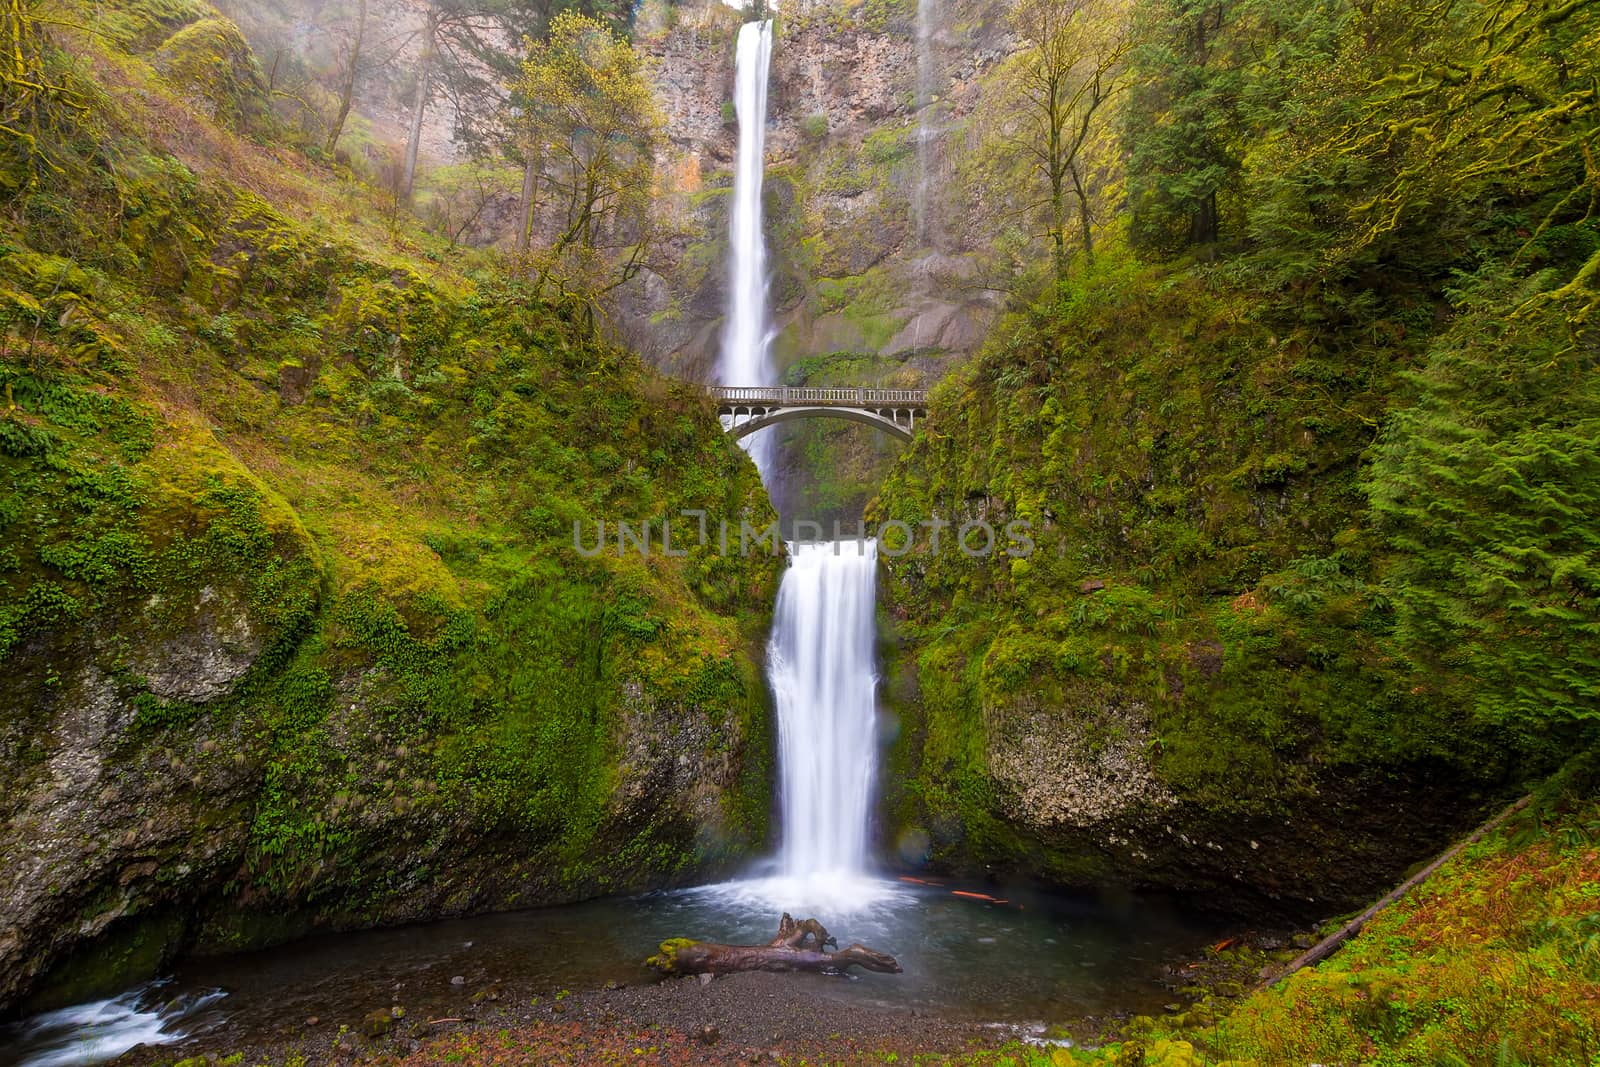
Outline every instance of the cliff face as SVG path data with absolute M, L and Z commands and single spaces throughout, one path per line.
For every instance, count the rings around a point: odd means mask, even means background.
M 756 662 L 780 560 L 577 553 L 572 526 L 640 522 L 688 508 L 759 524 L 771 516 L 753 467 L 721 434 L 705 401 L 589 333 L 574 309 L 539 306 L 503 278 L 458 275 L 443 245 L 340 208 L 345 191 L 277 140 L 254 59 L 225 86 L 197 77 L 236 55 L 237 34 L 208 7 L 127 3 L 113 14 L 149 29 L 118 45 L 61 31 L 66 48 L 112 62 L 43 68 L 44 79 L 68 79 L 90 108 L 58 114 L 48 163 L 13 153 L 0 164 L 0 627 L 0 1011 L 34 994 L 73 998 L 147 974 L 177 951 L 250 947 L 314 928 L 362 926 L 660 886 L 721 869 L 762 844 L 770 785 L 765 701 Z
M 981 343 L 998 302 L 983 282 L 1001 263 L 995 232 L 973 222 L 971 207 L 983 195 L 963 162 L 977 136 L 987 74 L 1006 51 L 1002 3 L 925 1 L 924 10 L 903 2 L 793 3 L 779 10 L 771 65 L 765 198 L 777 364 L 792 384 L 918 385 L 934 382 Z M 726 230 L 736 132 L 731 105 L 738 14 L 716 0 L 645 11 L 639 38 L 656 59 L 658 92 L 670 119 L 669 189 L 661 208 L 675 234 L 626 308 L 628 337 L 653 360 L 684 376 L 708 381 L 716 371 L 728 268 Z M 854 521 L 898 448 L 863 428 L 814 422 L 784 429 L 776 503 L 786 516 Z
M 778 10 L 768 107 L 766 213 L 771 262 L 775 355 L 781 372 L 793 383 L 907 385 L 932 383 L 978 348 L 994 315 L 1015 263 L 1017 237 L 995 221 L 993 195 L 973 158 L 992 116 L 983 107 L 997 96 L 990 77 L 1010 46 L 1002 22 L 1007 5 L 993 0 L 795 0 Z M 732 112 L 735 39 L 741 16 L 718 0 L 692 0 L 683 4 L 646 3 L 636 13 L 635 40 L 653 57 L 658 100 L 666 113 L 670 147 L 660 161 L 659 218 L 668 234 L 646 273 L 623 293 L 619 315 L 625 341 L 670 374 L 698 381 L 714 377 L 726 304 L 728 257 L 726 233 L 737 131 Z M 849 424 L 811 422 L 771 431 L 782 438 L 775 502 L 786 517 L 853 522 L 899 450 L 896 443 Z M 365 69 L 357 85 L 357 122 L 341 143 L 383 182 L 409 122 L 423 0 L 374 0 L 370 25 L 385 28 L 389 61 Z M 255 4 L 223 4 L 261 49 L 283 50 L 283 76 L 307 93 L 322 93 L 304 71 L 337 71 L 354 24 L 351 13 L 328 5 L 267 11 Z M 510 246 L 518 216 L 516 174 L 498 174 L 502 187 L 462 232 L 468 243 Z M 427 112 L 421 147 L 424 161 L 445 167 L 463 160 L 449 101 L 439 96 Z M 424 176 L 421 203 L 428 213 L 446 199 Z
M 1219 908 L 1315 918 L 1360 904 L 1559 756 L 1559 743 L 1527 737 L 1513 725 L 1488 720 L 1395 651 L 1392 603 L 1374 577 L 1376 546 L 1362 520 L 1361 457 L 1417 341 L 1401 330 L 1374 330 L 1355 358 L 1312 327 L 1287 325 L 1252 293 L 1126 262 L 1076 281 L 1072 300 L 1044 315 L 1007 317 L 1007 344 L 990 346 L 936 390 L 928 425 L 884 484 L 870 514 L 919 528 L 917 550 L 883 557 L 885 715 L 891 724 L 884 798 L 888 839 L 907 861 L 976 874 L 1010 872 L 1072 886 L 1177 888 Z M 991 552 L 975 524 L 965 553 L 955 546 L 963 523 L 984 523 L 997 534 Z M 1346 360 L 1372 372 L 1336 378 L 1325 370 Z M 949 524 L 936 552 L 926 523 L 935 516 Z

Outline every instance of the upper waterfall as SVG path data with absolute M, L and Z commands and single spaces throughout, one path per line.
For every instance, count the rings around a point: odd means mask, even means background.
M 728 313 L 723 332 L 719 374 L 722 384 L 740 386 L 774 385 L 775 375 L 771 363 L 768 318 L 768 279 L 762 203 L 767 95 L 772 38 L 771 20 L 745 22 L 737 40 L 735 105 L 739 131 L 733 198 L 729 226 L 730 268 Z M 773 445 L 768 432 L 755 433 L 744 444 L 765 481 L 769 481 Z

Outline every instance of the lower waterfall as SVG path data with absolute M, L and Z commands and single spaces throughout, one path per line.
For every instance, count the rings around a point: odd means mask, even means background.
M 865 540 L 795 544 L 778 594 L 769 649 L 769 677 L 778 715 L 782 832 L 781 873 L 788 879 L 854 879 L 864 874 L 876 758 L 875 698 L 877 679 L 874 666 L 876 542 Z

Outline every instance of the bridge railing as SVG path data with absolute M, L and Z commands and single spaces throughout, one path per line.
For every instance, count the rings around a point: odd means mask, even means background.
M 707 392 L 721 403 L 756 403 L 786 405 L 859 406 L 899 405 L 925 407 L 927 399 L 927 390 L 905 389 L 877 389 L 861 387 L 791 387 L 787 386 L 753 387 L 707 386 Z

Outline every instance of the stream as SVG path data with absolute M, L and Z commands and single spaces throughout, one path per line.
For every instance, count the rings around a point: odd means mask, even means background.
M 246 1047 L 291 1036 L 315 1016 L 322 1026 L 358 1028 L 364 1014 L 401 1003 L 413 1019 L 470 1013 L 473 995 L 498 986 L 506 996 L 527 997 L 654 980 L 641 964 L 663 938 L 686 935 L 733 942 L 765 942 L 777 928 L 773 897 L 792 884 L 781 876 L 687 890 L 308 939 L 277 948 L 232 956 L 184 961 L 169 976 L 114 998 L 41 1015 L 0 1030 L 0 1065 L 38 1067 L 89 1064 L 113 1058 L 134 1045 L 172 1043 L 204 1036 L 226 1047 Z M 906 973 L 838 978 L 797 977 L 815 994 L 984 1022 L 1047 1024 L 1092 1014 L 1156 1009 L 1172 995 L 1158 983 L 1167 964 L 1198 951 L 1219 932 L 1155 901 L 1127 898 L 1117 902 L 1013 890 L 863 878 L 854 887 L 862 904 L 849 912 L 817 913 L 844 944 L 857 940 L 897 955 Z M 789 910 L 811 915 L 801 902 Z

